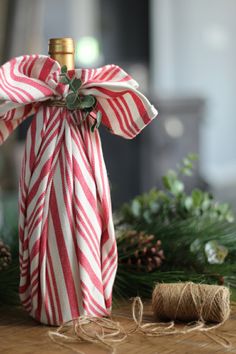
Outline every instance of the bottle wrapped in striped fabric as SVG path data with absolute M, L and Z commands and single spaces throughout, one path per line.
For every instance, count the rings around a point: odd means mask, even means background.
M 19 289 L 21 302 L 33 318 L 45 324 L 58 325 L 81 315 L 104 316 L 110 314 L 112 302 L 112 289 L 117 267 L 117 251 L 112 216 L 109 186 L 98 130 L 91 132 L 91 116 L 81 124 L 75 124 L 74 113 L 80 121 L 81 111 L 72 112 L 64 107 L 56 107 L 48 104 L 49 100 L 61 99 L 67 95 L 68 87 L 59 82 L 60 66 L 56 61 L 46 56 L 38 55 L 27 55 L 12 59 L 0 68 L 0 144 L 4 141 L 22 121 L 34 113 L 34 118 L 27 133 L 20 181 L 19 202 L 20 283 Z M 156 110 L 137 89 L 137 83 L 119 67 L 114 65 L 108 65 L 97 69 L 79 69 L 69 73 L 81 79 L 82 83 L 80 90 L 83 95 L 92 94 L 96 99 L 98 108 L 102 113 L 102 122 L 113 133 L 128 139 L 134 138 L 157 114 Z

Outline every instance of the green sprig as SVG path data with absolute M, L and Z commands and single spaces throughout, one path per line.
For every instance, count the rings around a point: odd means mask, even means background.
M 65 85 L 69 85 L 69 92 L 65 98 L 65 101 L 67 109 L 72 111 L 77 110 L 82 110 L 84 117 L 82 121 L 84 121 L 88 116 L 92 117 L 95 121 L 91 127 L 91 131 L 94 132 L 95 128 L 99 128 L 102 119 L 102 115 L 101 111 L 96 111 L 96 117 L 90 114 L 90 113 L 96 109 L 97 99 L 92 95 L 82 95 L 78 92 L 82 85 L 81 79 L 75 77 L 69 78 L 68 73 L 67 66 L 65 65 L 61 67 L 60 82 Z
M 182 177 L 185 176 L 191 176 L 193 172 L 194 162 L 197 158 L 196 155 L 190 154 L 182 160 L 181 164 L 178 165 L 176 170 L 169 170 L 162 179 L 163 189 L 153 189 L 148 192 L 134 198 L 131 202 L 124 205 L 121 210 L 123 219 L 126 222 L 147 225 L 155 223 L 158 221 L 168 223 L 172 222 L 174 220 L 183 220 L 194 217 L 207 217 L 214 221 L 220 221 L 234 222 L 234 215 L 228 203 L 220 203 L 215 200 L 211 194 L 195 187 L 189 195 L 185 191 L 185 186 Z

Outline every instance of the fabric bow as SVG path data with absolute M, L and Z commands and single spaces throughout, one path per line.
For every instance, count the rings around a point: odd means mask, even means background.
M 55 99 L 63 99 L 68 93 L 68 86 L 60 83 L 60 64 L 47 56 L 39 55 L 25 55 L 11 60 L 5 64 L 0 69 L 0 145 L 8 136 L 23 120 L 37 111 L 41 104 L 45 101 Z M 137 82 L 131 78 L 128 74 L 119 67 L 115 65 L 107 65 L 97 69 L 83 69 L 71 70 L 68 74 L 81 79 L 82 83 L 80 90 L 81 95 L 92 95 L 96 97 L 97 101 L 97 109 L 102 112 L 102 122 L 115 134 L 131 140 L 157 115 L 157 111 L 149 102 L 146 97 L 137 90 L 138 86 Z

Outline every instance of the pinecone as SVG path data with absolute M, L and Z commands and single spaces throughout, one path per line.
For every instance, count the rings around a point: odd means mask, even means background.
M 163 250 L 161 248 L 161 241 L 159 240 L 155 241 L 154 235 L 149 235 L 144 232 L 138 232 L 134 230 L 129 230 L 126 234 L 121 244 L 118 243 L 118 247 L 123 255 L 119 261 L 120 264 L 125 264 L 131 268 L 139 270 L 139 271 L 144 270 L 148 272 L 151 272 L 157 269 L 161 266 L 163 260 L 165 259 Z M 127 257 L 125 256 L 127 253 Z
M 7 246 L 1 239 L 0 241 L 0 271 L 1 271 L 7 268 L 11 262 L 12 259 L 10 250 L 9 246 Z

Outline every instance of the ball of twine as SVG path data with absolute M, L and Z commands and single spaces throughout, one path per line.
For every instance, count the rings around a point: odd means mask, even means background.
M 228 318 L 230 313 L 230 296 L 229 289 L 223 286 L 200 284 L 195 284 L 191 282 L 181 283 L 157 284 L 155 287 L 152 296 L 152 306 L 155 319 L 162 320 L 167 320 L 194 321 L 221 323 L 225 322 Z

